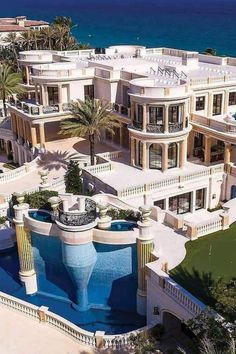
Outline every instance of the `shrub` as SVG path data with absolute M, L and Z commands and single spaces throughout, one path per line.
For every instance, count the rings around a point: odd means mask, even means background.
M 159 341 L 163 335 L 164 333 L 164 326 L 162 324 L 158 324 L 156 325 L 151 329 L 151 333 L 154 338 Z
M 33 209 L 42 209 L 51 210 L 50 202 L 49 204 L 48 201 L 49 197 L 58 196 L 58 192 L 54 191 L 44 190 L 46 191 L 41 191 L 28 194 L 25 194 L 25 203 L 29 204 L 30 208 Z M 16 197 L 13 194 L 12 199 L 12 206 L 16 205 L 17 203 Z
M 130 341 L 135 351 L 135 354 L 153 354 L 155 351 L 156 347 L 154 338 L 146 333 L 141 333 L 137 335 L 131 335 L 130 337 Z
M 135 221 L 135 222 L 139 220 L 140 218 L 140 213 L 132 210 L 127 209 L 129 210 L 117 209 L 112 208 L 108 210 L 107 215 L 111 217 L 113 221 L 114 220 L 122 220 L 120 219 Z
M 66 191 L 67 193 L 80 194 L 82 193 L 82 185 L 81 176 L 80 178 L 81 171 L 76 161 L 70 160 L 67 171 L 65 177 Z
M 1 216 L 0 217 L 0 225 L 2 225 L 7 221 L 7 217 Z

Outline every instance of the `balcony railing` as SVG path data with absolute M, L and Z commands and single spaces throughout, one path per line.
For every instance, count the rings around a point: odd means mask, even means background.
M 172 123 L 174 124 L 169 124 L 169 132 L 172 133 L 178 132 L 183 130 L 183 123 Z
M 147 132 L 156 133 L 164 133 L 164 126 L 161 124 L 147 124 Z
M 135 121 L 134 119 L 133 124 L 133 128 L 139 130 L 143 130 L 143 123 L 138 121 Z

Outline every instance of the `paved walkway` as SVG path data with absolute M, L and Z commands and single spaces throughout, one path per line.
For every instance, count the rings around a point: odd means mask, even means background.
M 80 345 L 58 331 L 45 325 L 39 323 L 13 311 L 7 309 L 1 306 L 0 309 L 1 316 L 0 325 L 0 353 L 3 354 L 94 354 L 98 352 L 94 349 Z

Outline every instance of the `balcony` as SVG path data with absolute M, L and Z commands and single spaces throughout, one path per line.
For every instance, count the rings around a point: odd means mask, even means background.
M 183 123 L 171 123 L 173 124 L 169 124 L 169 133 L 175 133 L 183 130 Z
M 154 133 L 164 133 L 164 126 L 161 124 L 147 124 L 147 132 Z
M 40 105 L 36 104 L 32 101 L 32 102 L 21 101 L 12 97 L 11 97 L 9 101 L 9 106 L 14 107 L 18 110 L 23 112 L 28 115 L 33 116 L 48 115 L 58 113 L 69 112 L 71 107 L 71 103 L 56 104 L 45 106 Z
M 113 106 L 113 111 L 117 112 L 119 114 L 128 118 L 130 118 L 130 108 L 127 107 L 121 104 L 114 103 Z
M 142 131 L 143 129 L 143 122 L 135 121 L 134 119 L 132 128 L 136 129 L 137 130 Z

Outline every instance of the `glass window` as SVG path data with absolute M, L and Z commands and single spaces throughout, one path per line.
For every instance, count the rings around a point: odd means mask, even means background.
M 123 105 L 126 107 L 130 107 L 130 96 L 128 95 L 129 89 L 127 86 L 123 86 L 123 91 L 122 89 L 123 93 Z
M 169 210 L 176 214 L 184 214 L 190 212 L 191 204 L 191 192 L 187 193 L 184 193 L 184 194 L 172 197 L 169 198 Z
M 163 199 L 161 200 L 159 200 L 154 202 L 154 206 L 156 206 L 163 210 L 165 209 L 165 200 Z
M 149 168 L 152 169 L 161 169 L 162 167 L 162 149 L 161 145 L 157 144 L 152 144 L 149 149 Z
M 87 98 L 94 99 L 94 85 L 85 85 L 84 88 L 84 93 L 85 99 Z
M 50 87 L 46 88 L 48 89 L 48 99 L 49 105 L 58 104 L 58 87 Z
M 149 107 L 149 124 L 163 124 L 163 107 Z
M 200 111 L 205 109 L 205 96 L 200 96 L 202 97 L 196 97 L 196 111 Z
M 213 97 L 213 115 L 220 115 L 222 111 L 222 94 L 215 94 Z
M 142 105 L 138 105 L 137 108 L 136 117 L 136 121 L 141 122 L 143 121 L 143 107 Z
M 136 166 L 142 166 L 143 154 L 143 145 L 141 141 L 136 141 L 135 139 L 136 143 Z
M 205 190 L 203 189 L 199 189 L 201 190 L 197 190 L 196 193 L 196 200 L 195 209 L 198 210 L 204 208 L 205 192 Z
M 177 166 L 177 144 L 175 143 L 171 143 L 168 148 L 168 168 L 172 168 Z
M 174 106 L 170 106 L 169 109 L 169 124 L 183 123 L 183 110 L 184 106 L 182 105 L 176 105 Z
M 236 92 L 230 92 L 229 95 L 229 105 L 236 105 Z

